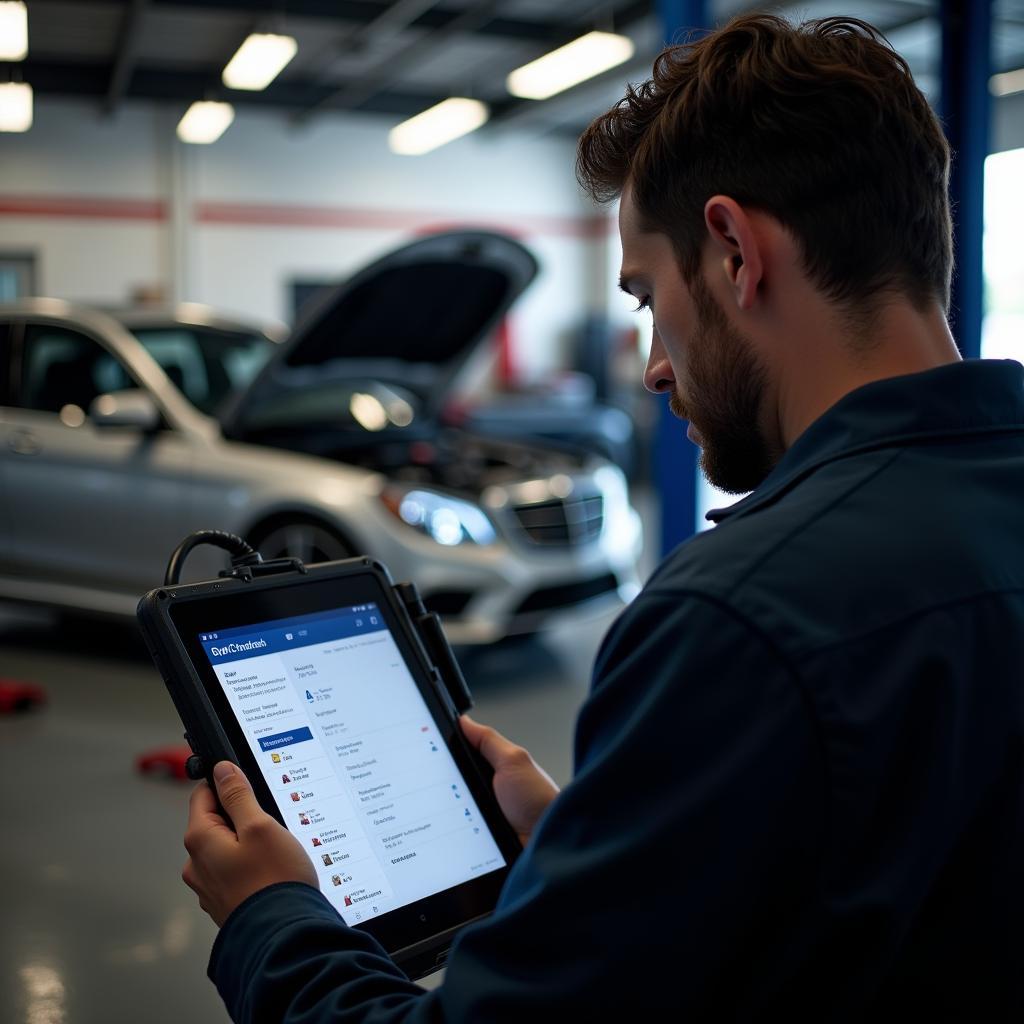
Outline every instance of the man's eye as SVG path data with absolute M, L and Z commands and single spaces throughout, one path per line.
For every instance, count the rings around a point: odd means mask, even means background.
M 638 303 L 633 311 L 638 313 L 650 308 L 650 296 L 644 296 L 638 299 Z

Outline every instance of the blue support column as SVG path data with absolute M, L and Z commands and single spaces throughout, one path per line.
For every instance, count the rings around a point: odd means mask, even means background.
M 988 154 L 991 110 L 988 82 L 991 70 L 991 0 L 941 0 L 942 48 L 940 113 L 953 154 L 950 194 L 954 225 L 954 270 L 950 318 L 953 334 L 964 358 L 980 357 L 982 320 L 984 313 L 983 250 L 984 161 Z
M 697 531 L 698 449 L 685 437 L 685 428 L 669 411 L 667 399 L 659 397 L 659 415 L 654 454 L 654 478 L 658 493 L 661 528 L 661 553 L 665 554 Z M 690 30 L 709 27 L 707 0 L 657 0 L 664 40 L 669 43 L 679 41 Z

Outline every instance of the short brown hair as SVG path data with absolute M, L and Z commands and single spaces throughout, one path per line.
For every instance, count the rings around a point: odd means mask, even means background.
M 913 79 L 907 64 L 876 29 L 858 19 L 831 17 L 795 26 L 771 14 L 742 15 L 703 38 L 665 49 L 656 59 L 651 80 L 628 88 L 626 96 L 587 129 L 579 143 L 576 175 L 596 201 L 612 200 L 629 182 L 636 209 L 653 230 L 664 232 L 674 245 L 685 280 L 694 280 L 706 234 L 703 206 L 717 192 L 776 217 L 798 240 L 808 275 L 832 300 L 857 309 L 884 291 L 906 294 L 920 309 L 937 298 L 947 308 L 952 264 L 952 235 L 948 195 L 949 149 L 938 121 Z

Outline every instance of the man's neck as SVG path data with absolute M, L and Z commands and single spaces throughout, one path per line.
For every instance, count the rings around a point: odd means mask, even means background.
M 788 449 L 810 424 L 848 393 L 866 384 L 887 378 L 920 372 L 957 361 L 961 358 L 938 303 L 923 313 L 905 300 L 895 300 L 878 311 L 864 337 L 856 336 L 841 318 L 830 315 L 831 324 L 818 324 L 815 329 L 801 331 L 802 336 L 792 350 L 793 362 L 781 379 L 778 407 L 778 427 L 784 449 Z M 838 333 L 843 340 L 823 343 L 822 329 L 834 339 Z

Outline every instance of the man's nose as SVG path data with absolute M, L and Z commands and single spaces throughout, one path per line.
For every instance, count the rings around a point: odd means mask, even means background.
M 644 387 L 650 392 L 655 394 L 670 391 L 674 388 L 675 380 L 671 365 L 656 327 L 653 332 L 651 349 L 643 376 Z

